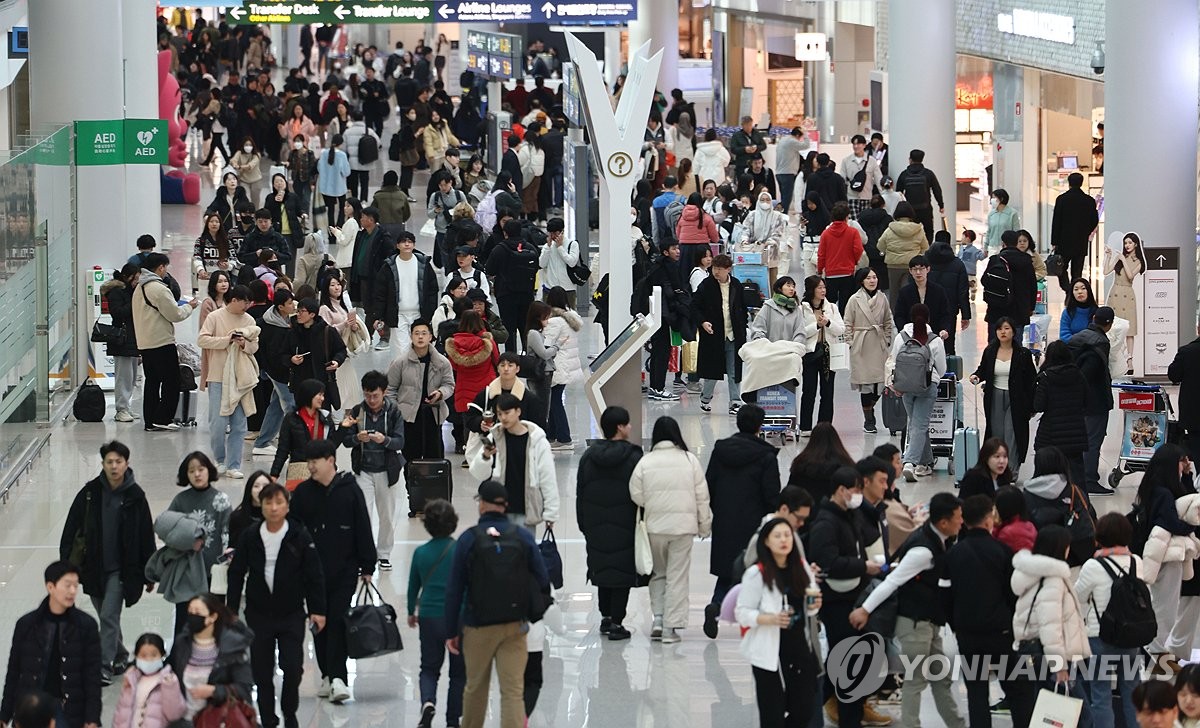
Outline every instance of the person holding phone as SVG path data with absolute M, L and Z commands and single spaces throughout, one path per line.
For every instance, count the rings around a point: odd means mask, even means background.
M 324 383 L 325 399 L 331 410 L 340 410 L 341 400 L 336 377 L 337 369 L 346 361 L 347 351 L 341 336 L 319 316 L 320 304 L 314 297 L 299 300 L 289 348 L 294 353 L 290 357 L 292 392 L 299 396 L 297 385 L 311 378 Z M 297 403 L 308 403 L 297 396 Z
M 360 404 L 347 411 L 341 423 L 339 433 L 340 443 L 351 449 L 351 462 L 358 486 L 363 492 L 375 540 L 380 571 L 391 571 L 390 556 L 394 542 L 395 497 L 392 489 L 403 480 L 402 470 L 405 460 L 400 453 L 405 444 L 405 424 L 399 408 L 385 396 L 388 385 L 388 377 L 381 372 L 372 370 L 363 375 L 361 382 L 364 398 Z

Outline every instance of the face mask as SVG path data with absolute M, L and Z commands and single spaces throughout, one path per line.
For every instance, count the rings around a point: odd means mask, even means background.
M 149 660 L 137 659 L 136 664 L 139 671 L 147 675 L 156 673 L 162 669 L 164 665 L 164 661 L 160 658 L 155 660 Z
M 293 144 L 295 150 L 302 150 L 304 145 L 303 146 L 303 142 L 297 141 Z
M 632 225 L 637 223 L 637 217 L 639 217 L 635 214 L 631 214 L 630 217 Z
M 863 499 L 863 494 L 859 493 L 855 493 L 850 496 L 847 506 L 849 510 L 858 509 L 862 505 Z
M 204 630 L 206 626 L 206 618 L 205 616 L 188 613 L 187 618 L 187 622 L 186 623 L 190 633 L 194 635 Z
M 989 201 L 989 208 L 993 210 L 997 208 L 997 200 L 994 198 L 990 198 Z
M 768 211 L 772 209 L 772 206 L 770 202 L 765 201 L 758 204 L 758 209 L 765 211 Z
M 249 145 L 245 145 L 244 147 L 243 145 L 243 151 L 248 154 L 252 153 L 253 151 L 253 147 Z

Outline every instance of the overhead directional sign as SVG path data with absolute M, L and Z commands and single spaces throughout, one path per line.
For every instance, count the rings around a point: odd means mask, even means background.
M 362 23 L 419 23 L 434 22 L 433 13 L 434 7 L 431 3 L 412 0 L 381 0 L 373 2 L 369 0 L 311 0 L 307 2 L 278 2 L 245 0 L 241 7 L 230 8 L 226 15 L 238 24 L 301 24 L 322 23 L 339 24 Z
M 592 23 L 620 23 L 637 20 L 637 0 L 616 0 L 596 2 L 582 1 L 532 0 L 528 2 L 513 2 L 469 0 L 438 0 L 435 11 L 439 20 L 447 22 L 528 23 L 579 24 Z

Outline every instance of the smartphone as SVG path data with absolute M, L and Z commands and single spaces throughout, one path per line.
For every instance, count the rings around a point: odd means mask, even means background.
M 310 355 L 312 353 L 310 352 L 302 352 L 304 353 L 299 353 L 295 355 L 297 356 L 306 357 Z
M 235 338 L 239 339 L 244 338 L 243 334 L 239 332 L 234 332 L 231 334 L 231 338 Z
M 317 625 L 313 622 L 309 621 L 309 630 L 315 639 L 317 636 L 319 631 Z

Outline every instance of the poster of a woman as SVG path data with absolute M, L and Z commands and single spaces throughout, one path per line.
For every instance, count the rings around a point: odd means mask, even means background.
M 1120 250 L 1115 250 L 1111 244 L 1104 249 L 1104 274 L 1113 274 L 1113 281 L 1107 293 L 1105 304 L 1112 307 L 1117 317 L 1127 320 L 1130 324 L 1126 334 L 1127 366 L 1128 373 L 1132 373 L 1133 367 L 1134 338 L 1138 334 L 1140 311 L 1135 291 L 1134 282 L 1137 276 L 1145 272 L 1147 266 L 1140 236 L 1134 232 L 1127 232 L 1120 237 Z

